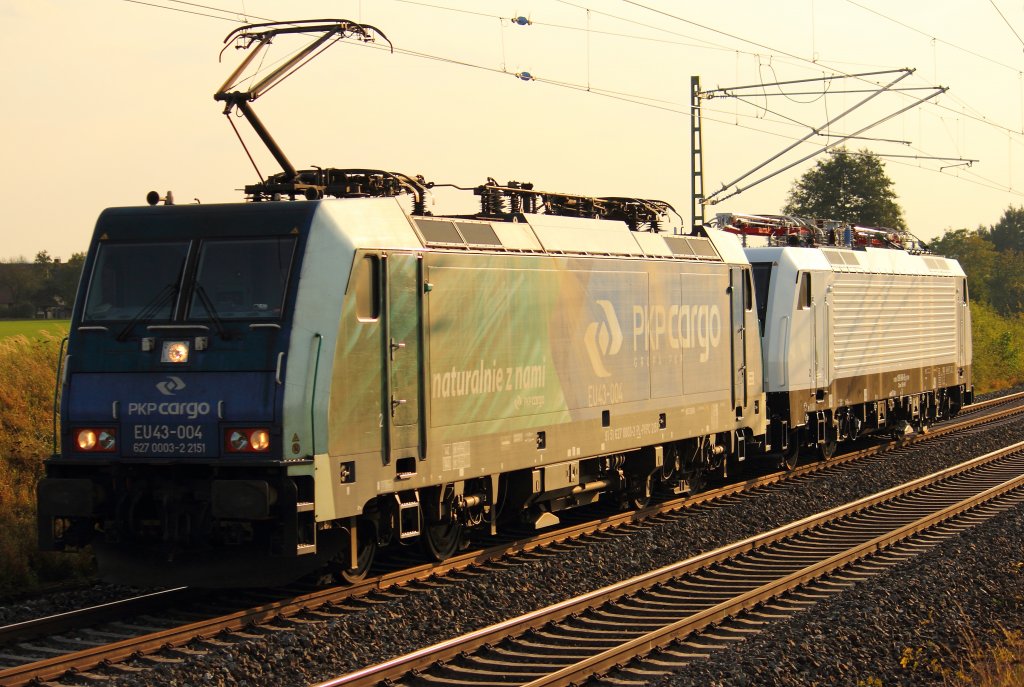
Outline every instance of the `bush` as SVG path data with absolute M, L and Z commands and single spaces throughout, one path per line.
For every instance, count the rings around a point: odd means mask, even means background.
M 30 319 L 34 317 L 36 312 L 36 308 L 32 303 L 24 302 L 20 302 L 9 305 L 5 314 L 4 317 L 15 319 Z
M 1001 316 L 987 303 L 972 303 L 973 377 L 976 392 L 981 393 L 1018 386 L 1024 381 L 1024 318 L 1019 314 L 1012 316 Z
M 53 446 L 53 398 L 60 339 L 48 336 L 32 342 L 23 335 L 0 340 L 0 474 L 0 595 L 29 589 L 89 573 L 91 564 L 87 555 L 72 556 L 38 552 L 35 488 L 43 473 L 42 460 L 51 454 Z

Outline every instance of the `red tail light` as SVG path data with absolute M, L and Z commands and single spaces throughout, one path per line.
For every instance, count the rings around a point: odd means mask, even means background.
M 270 446 L 270 435 L 269 430 L 262 428 L 236 428 L 226 430 L 224 436 L 224 446 L 226 451 L 230 453 L 262 453 L 268 451 Z
M 109 453 L 117 451 L 116 429 L 112 428 L 79 428 L 74 431 L 74 446 L 78 451 L 94 453 L 99 452 Z

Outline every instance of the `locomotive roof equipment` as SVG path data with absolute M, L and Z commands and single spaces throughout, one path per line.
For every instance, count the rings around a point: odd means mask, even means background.
M 927 245 L 907 230 L 863 226 L 838 220 L 799 217 L 790 215 L 760 214 L 718 213 L 712 223 L 716 228 L 745 237 L 754 236 L 767 238 L 769 245 L 782 245 L 812 247 L 832 246 L 862 249 L 867 247 L 898 249 L 913 253 L 927 252 Z
M 393 45 L 380 30 L 373 26 L 342 19 L 323 19 L 265 23 L 247 25 L 234 30 L 224 39 L 225 47 L 221 52 L 221 57 L 230 41 L 234 40 L 237 49 L 246 50 L 253 48 L 213 96 L 215 100 L 225 102 L 224 112 L 241 143 L 241 138 L 229 115 L 235 108 L 245 117 L 283 170 L 282 174 L 269 178 L 266 182 L 282 189 L 269 192 L 312 193 L 312 197 L 322 197 L 326 183 L 303 179 L 252 109 L 250 103 L 256 100 L 338 41 L 351 37 L 366 42 L 374 42 L 377 36 L 386 41 L 393 51 Z M 257 56 L 269 46 L 275 37 L 288 34 L 317 35 L 305 48 L 300 50 L 246 90 L 231 90 L 239 85 L 246 70 Z M 255 163 L 246 149 L 255 168 Z
M 311 200 L 322 198 L 393 197 L 408 194 L 413 198 L 412 215 L 427 215 L 425 199 L 429 189 L 437 185 L 472 191 L 480 198 L 480 219 L 508 219 L 523 213 L 541 213 L 559 216 L 617 220 L 625 222 L 632 231 L 659 231 L 670 213 L 680 216 L 669 203 L 657 200 L 619 197 L 595 197 L 535 190 L 532 184 L 511 181 L 503 187 L 490 177 L 486 183 L 471 189 L 450 184 L 427 183 L 422 176 L 413 177 L 400 173 L 371 169 L 319 168 L 297 170 L 249 105 L 338 41 L 350 38 L 372 43 L 379 37 L 386 41 L 393 52 L 393 44 L 377 27 L 342 19 L 322 19 L 254 24 L 235 29 L 225 38 L 221 56 L 233 39 L 236 49 L 251 50 L 214 95 L 214 99 L 225 103 L 224 113 L 234 129 L 230 115 L 235 108 L 244 116 L 283 170 L 243 189 L 251 201 L 305 198 Z M 287 34 L 314 35 L 308 44 L 247 89 L 235 90 L 255 58 L 269 46 L 275 37 Z
M 490 177 L 485 184 L 472 188 L 462 187 L 451 184 L 428 184 L 429 187 L 447 186 L 461 190 L 472 190 L 474 194 L 480 197 L 480 219 L 493 219 L 506 220 L 513 219 L 524 213 L 622 221 L 633 231 L 644 231 L 659 232 L 667 221 L 669 213 L 681 218 L 672 205 L 662 200 L 621 197 L 595 197 L 535 190 L 532 183 L 512 181 L 503 186 Z

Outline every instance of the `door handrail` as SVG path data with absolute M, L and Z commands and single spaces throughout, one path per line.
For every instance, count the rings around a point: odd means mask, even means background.
M 319 333 L 315 333 L 314 338 L 317 342 L 310 402 L 311 445 L 312 449 L 311 453 L 315 458 L 316 452 L 315 414 L 316 392 L 320 356 L 322 347 L 323 335 Z

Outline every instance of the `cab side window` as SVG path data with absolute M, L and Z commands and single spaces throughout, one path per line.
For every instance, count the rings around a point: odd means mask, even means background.
M 811 275 L 808 273 L 800 273 L 798 287 L 798 309 L 810 309 L 811 305 L 811 296 L 812 292 L 811 281 Z
M 753 290 L 751 272 L 749 269 L 744 269 L 744 276 L 743 284 L 744 292 L 744 309 L 748 312 L 752 310 L 753 306 Z
M 356 316 L 361 321 L 374 321 L 378 319 L 380 312 L 379 286 L 380 260 L 379 256 L 369 255 L 364 257 L 357 263 L 353 280 L 356 302 Z

